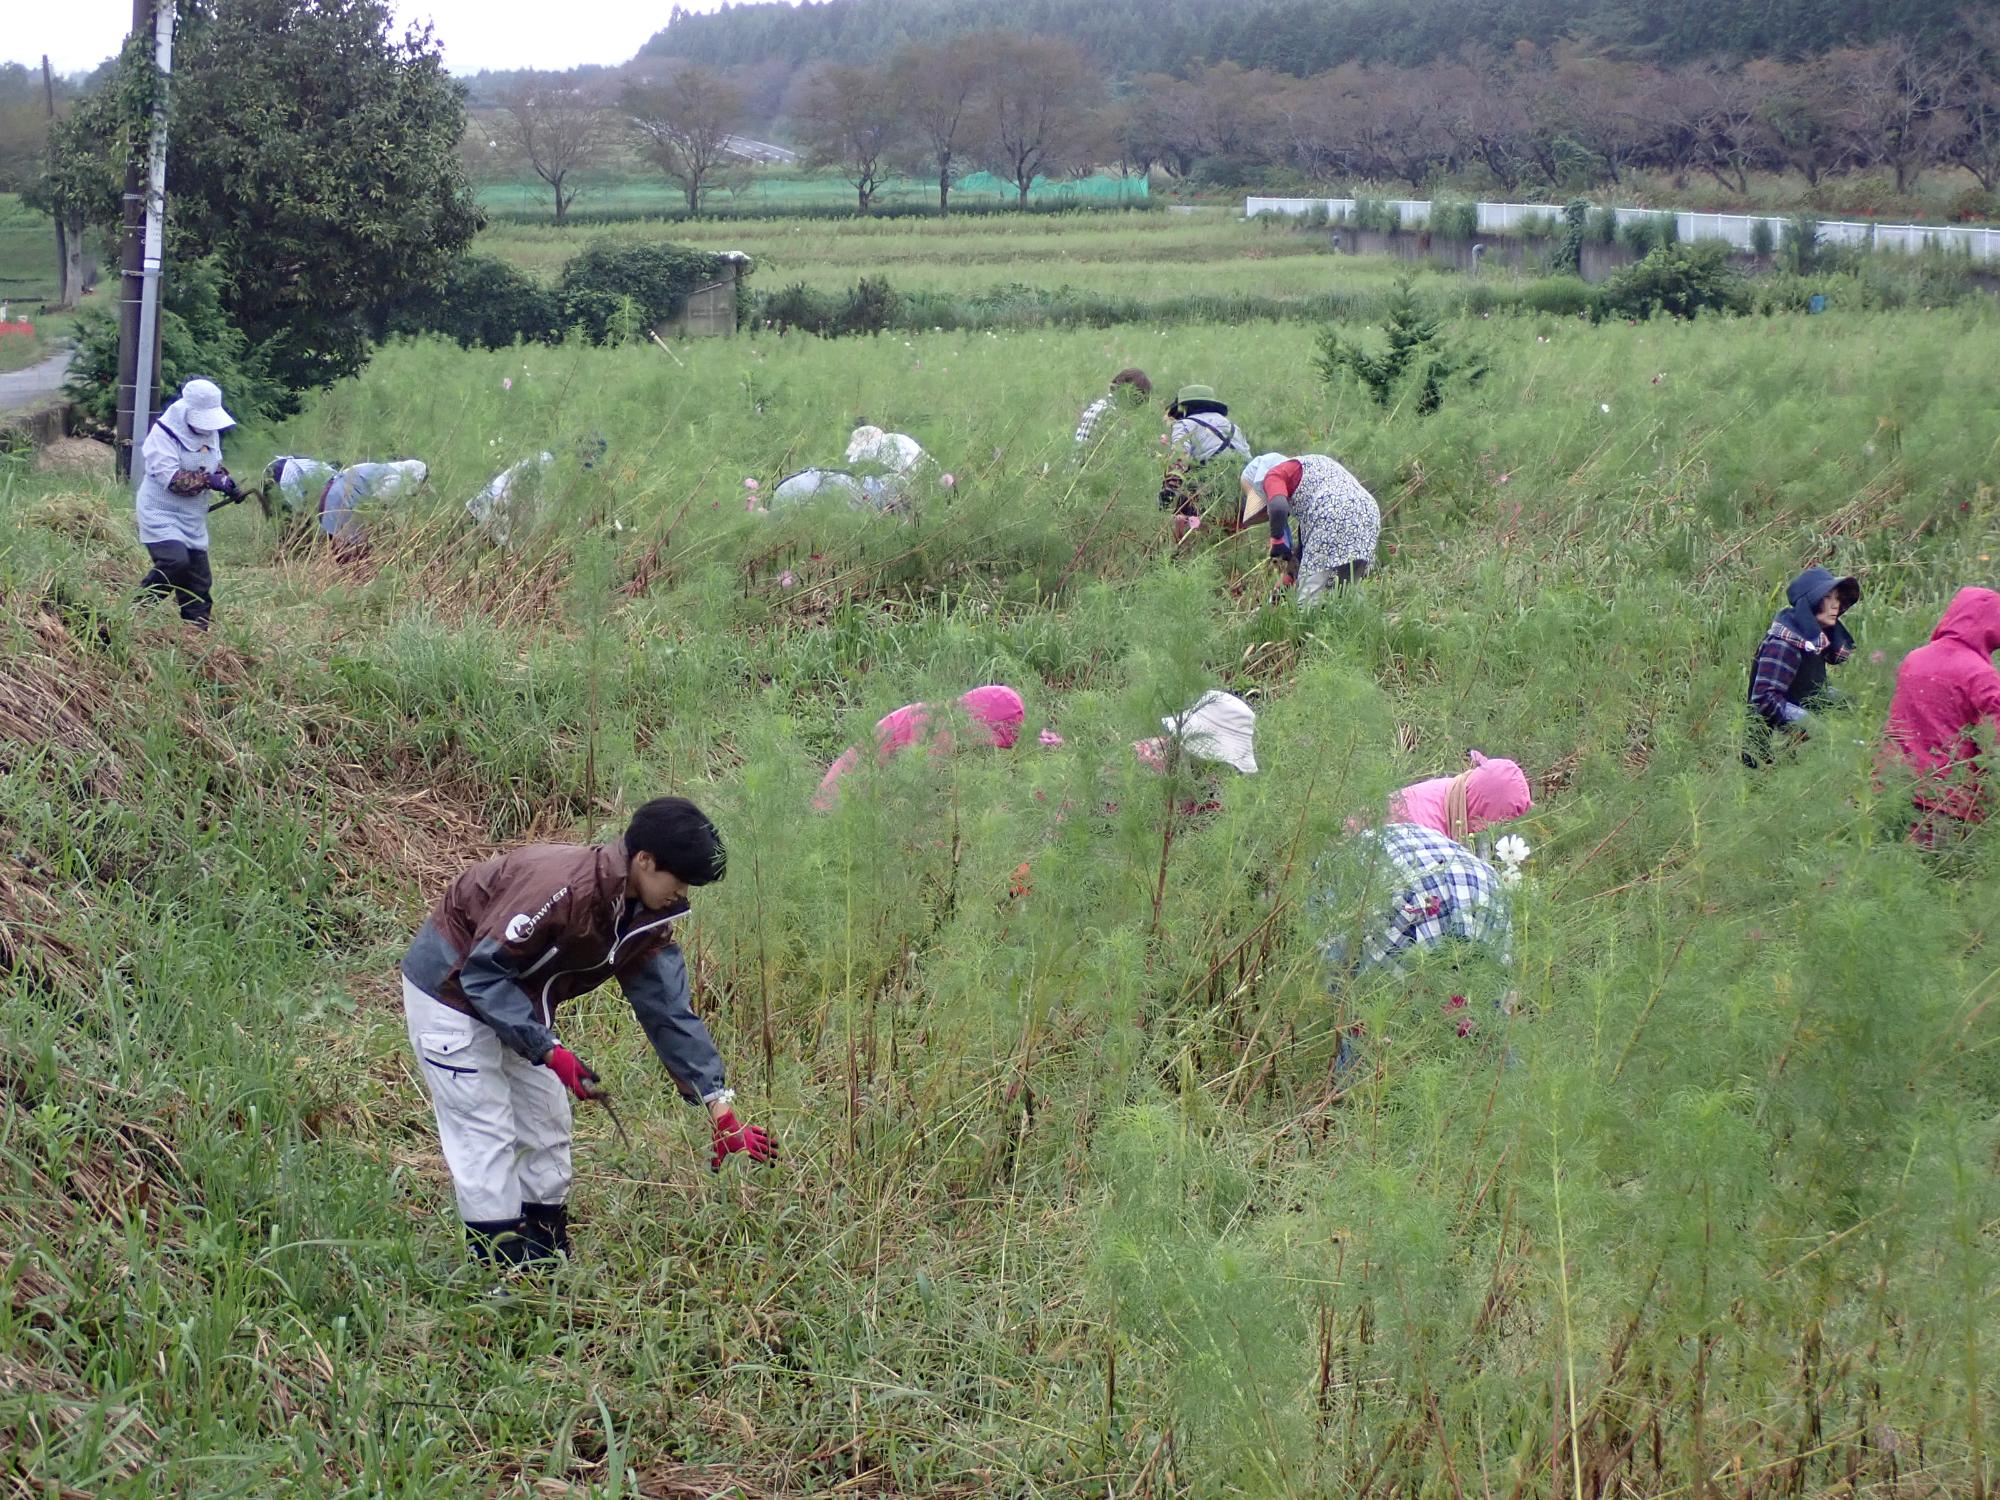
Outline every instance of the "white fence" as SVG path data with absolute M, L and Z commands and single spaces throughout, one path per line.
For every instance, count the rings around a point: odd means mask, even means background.
M 1818 220 L 1820 241 L 1882 251 L 1916 252 L 1930 247 L 1962 253 L 1981 261 L 2000 261 L 2000 228 L 1977 226 L 1933 226 L 1862 221 Z M 1753 248 L 1753 227 L 1760 222 L 1769 226 L 1773 245 L 1781 243 L 1787 218 L 1713 213 L 1680 212 L 1672 214 L 1681 240 L 1720 239 L 1743 251 Z M 1557 204 L 1476 203 L 1478 231 L 1496 234 L 1513 232 L 1528 220 L 1560 221 L 1563 209 Z M 1302 215 L 1321 208 L 1336 219 L 1353 214 L 1358 200 L 1350 198 L 1297 198 L 1253 197 L 1246 199 L 1246 217 L 1268 214 Z M 1427 200 L 1383 200 L 1384 208 L 1395 211 L 1402 227 L 1420 227 L 1428 223 L 1433 204 Z M 1663 211 L 1620 208 L 1614 210 L 1620 226 L 1633 221 L 1669 216 Z

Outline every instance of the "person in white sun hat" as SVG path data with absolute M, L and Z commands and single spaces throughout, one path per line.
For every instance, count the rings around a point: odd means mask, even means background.
M 139 587 L 139 598 L 172 597 L 177 601 L 182 619 L 202 630 L 209 627 L 212 604 L 208 525 L 209 493 L 218 493 L 229 499 L 241 498 L 242 491 L 224 466 L 221 433 L 236 422 L 224 408 L 221 389 L 211 380 L 196 378 L 185 383 L 180 398 L 168 407 L 146 435 L 141 451 L 143 473 L 135 494 L 139 537 L 153 563 Z
M 1165 735 L 1135 742 L 1133 748 L 1142 763 L 1164 772 L 1175 750 L 1201 762 L 1225 764 L 1242 774 L 1253 775 L 1259 770 L 1253 747 L 1257 713 L 1241 697 L 1213 689 L 1203 694 L 1187 712 L 1161 719 Z

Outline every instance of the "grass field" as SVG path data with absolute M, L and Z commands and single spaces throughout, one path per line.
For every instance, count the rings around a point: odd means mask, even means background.
M 759 168 L 713 192 L 706 200 L 711 211 L 729 213 L 795 209 L 800 207 L 853 208 L 857 202 L 854 187 L 836 175 L 774 168 Z M 590 216 L 661 217 L 685 211 L 685 194 L 661 175 L 642 171 L 637 175 L 610 176 L 588 182 L 573 205 L 574 212 Z M 1030 189 L 1030 202 L 1105 205 L 1146 199 L 1147 182 L 1101 176 L 1077 181 L 1038 182 Z M 510 218 L 552 216 L 552 200 L 544 184 L 531 180 L 489 181 L 479 186 L 479 202 L 489 213 Z M 974 173 L 955 185 L 951 201 L 962 206 L 1014 205 L 1018 200 L 1017 190 L 989 173 Z M 877 206 L 908 205 L 936 206 L 936 182 L 893 176 L 885 179 L 873 198 Z
M 1493 373 L 1427 418 L 1319 384 L 1301 323 L 501 351 L 401 343 L 284 426 L 231 438 L 239 473 L 277 452 L 429 459 L 434 494 L 378 521 L 372 560 L 345 572 L 244 508 L 217 521 L 218 632 L 198 643 L 123 603 L 142 562 L 122 495 L 16 465 L 0 472 L 1 787 L 0 1424 L 22 1494 L 1319 1496 L 1990 1494 L 1996 1331 L 1994 844 L 1940 869 L 1910 850 L 1871 760 L 1895 666 L 1958 586 L 1992 576 L 1998 323 L 1968 308 L 1632 326 L 1522 317 L 1451 324 Z M 602 835 L 658 791 L 696 796 L 730 840 L 729 880 L 699 895 L 689 945 L 700 1005 L 783 1166 L 719 1177 L 615 993 L 583 1002 L 562 1033 L 617 1092 L 634 1147 L 580 1110 L 575 1263 L 497 1298 L 464 1256 L 393 979 L 402 943 L 445 879 L 493 842 Z M 1468 745 L 1521 760 L 1537 788 L 1512 974 L 1442 962 L 1329 989 L 1315 953 L 1317 861 L 1397 784 L 1456 767 Z M 1258 446 L 1337 454 L 1383 501 L 1380 575 L 1312 617 L 1266 599 L 1253 537 L 1170 557 L 1156 507 L 1158 415 L 1140 414 L 1075 465 L 1074 414 L 1121 365 L 1221 387 Z M 1113 227 L 810 227 L 795 262 L 969 278 L 1277 274 L 1324 264 L 1234 224 L 1159 216 Z M 1744 668 L 1790 573 L 1815 560 L 1863 575 L 1848 713 L 1765 774 L 1737 761 Z M 1029 700 L 1021 749 L 896 765 L 826 818 L 805 811 L 823 766 L 889 707 L 994 679 Z M 861 419 L 916 434 L 957 483 L 927 491 L 912 521 L 747 513 L 744 482 L 836 457 Z M 1259 776 L 1159 783 L 1125 747 L 1210 685 L 1257 697 Z M 544 446 L 559 455 L 537 526 L 506 554 L 467 534 L 461 503 L 497 469 Z M 1360 1019 L 1372 1038 L 1366 1078 L 1337 1101 L 1327 1075 L 1340 1028 Z M 1523 1008 L 1461 1040 L 1440 1009 L 1512 986 Z M 546 270 L 560 259 L 552 233 L 489 239 Z M 714 235 L 783 263 L 782 235 Z
M 1383 297 L 1408 268 L 1390 258 L 1335 255 L 1328 236 L 1299 233 L 1281 225 L 1243 219 L 1238 211 L 1203 208 L 1190 213 L 1081 215 L 1060 218 L 812 221 L 760 220 L 565 228 L 496 224 L 482 234 L 478 248 L 552 281 L 569 258 L 590 243 L 670 240 L 712 250 L 743 250 L 757 261 L 751 287 L 769 295 L 798 282 L 821 292 L 843 292 L 864 278 L 885 278 L 899 293 L 941 296 L 964 306 L 1047 292 L 1075 301 L 1097 299 L 1119 303 L 1121 318 L 1139 318 L 1151 309 L 1185 323 L 1190 307 L 1242 305 L 1266 316 L 1298 314 L 1346 299 L 1364 302 Z M 1459 279 L 1418 273 L 1439 295 L 1462 295 Z

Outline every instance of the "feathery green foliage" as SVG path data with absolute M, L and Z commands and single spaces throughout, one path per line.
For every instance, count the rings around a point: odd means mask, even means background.
M 1984 834 L 1953 873 L 1906 846 L 1872 752 L 1896 661 L 1982 565 L 1996 519 L 1989 410 L 2000 340 L 1984 307 L 1868 313 L 1840 304 L 1803 340 L 1791 319 L 1439 322 L 1445 338 L 1491 341 L 1494 375 L 1429 416 L 1307 379 L 1314 335 L 1296 324 L 731 341 L 464 351 L 442 340 L 399 342 L 281 426 L 231 435 L 239 472 L 277 451 L 427 458 L 434 493 L 375 516 L 367 566 L 288 552 L 244 509 L 217 518 L 218 633 L 199 642 L 123 601 L 140 564 L 123 493 L 0 469 L 0 830 L 0 1228 L 0 1415 L 19 1474 L 84 1493 L 494 1494 L 1236 1494 L 1971 1492 L 1990 1481 L 1997 1070 L 1987 950 L 2000 858 Z M 690 964 L 746 1111 L 779 1133 L 781 1170 L 709 1177 L 700 1138 L 614 993 L 565 1012 L 564 1038 L 607 1076 L 636 1147 L 579 1110 L 576 1262 L 497 1298 L 464 1258 L 392 979 L 402 943 L 446 878 L 494 841 L 607 835 L 638 798 L 694 795 L 730 840 L 730 878 L 696 898 Z M 1398 784 L 1456 768 L 1467 744 L 1521 760 L 1537 786 L 1512 976 L 1432 961 L 1328 990 L 1314 947 L 1320 860 Z M 1134 419 L 1075 462 L 1074 411 L 1128 364 L 1162 387 L 1214 381 L 1258 446 L 1335 453 L 1380 496 L 1386 518 L 1379 575 L 1310 616 L 1270 604 L 1256 536 L 1171 553 L 1157 511 L 1158 446 Z M 1760 776 L 1736 758 L 1746 664 L 1790 574 L 1817 560 L 1864 578 L 1848 717 Z M 830 816 L 805 811 L 823 766 L 891 707 L 996 679 L 1025 692 L 1030 720 L 1014 752 L 900 759 L 859 779 Z M 925 487 L 907 524 L 831 509 L 751 515 L 741 480 L 829 460 L 861 419 L 915 433 L 957 485 Z M 1257 697 L 1259 775 L 1147 774 L 1125 747 L 1211 685 Z M 539 515 L 507 553 L 470 533 L 461 503 L 503 465 L 543 446 L 558 454 Z M 1458 1038 L 1441 1007 L 1506 981 L 1522 1005 Z M 1359 1020 L 1370 1035 L 1367 1074 L 1337 1102 L 1327 1076 L 1341 1028 Z

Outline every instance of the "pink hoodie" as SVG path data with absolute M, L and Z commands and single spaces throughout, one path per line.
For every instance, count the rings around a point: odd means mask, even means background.
M 965 694 L 957 701 L 989 747 L 1010 749 L 1018 738 L 1025 714 L 1024 702 L 1016 691 L 1003 685 L 984 685 Z M 877 764 L 886 764 L 896 753 L 925 739 L 929 727 L 930 705 L 920 702 L 904 706 L 882 718 L 875 727 Z M 838 800 L 840 782 L 861 764 L 861 748 L 849 747 L 829 768 L 812 802 L 814 809 L 822 812 L 830 810 Z M 947 753 L 954 747 L 949 729 L 940 732 L 930 746 L 933 754 Z
M 1912 794 L 1916 804 L 1962 820 L 1978 823 L 1987 815 L 1976 742 L 1969 732 L 1984 721 L 2000 724 L 2000 675 L 1991 658 L 2000 645 L 2000 592 L 1969 586 L 1956 593 L 1928 643 L 1911 652 L 1901 664 L 1886 727 L 1888 742 L 1884 757 L 1898 758 L 1922 778 Z
M 1528 780 L 1519 765 L 1509 759 L 1489 759 L 1476 750 L 1468 752 L 1473 768 L 1457 777 L 1440 777 L 1409 785 L 1390 797 L 1389 812 L 1390 820 L 1416 824 L 1462 840 L 1493 826 L 1520 817 L 1533 807 Z M 1463 781 L 1465 826 L 1456 830 L 1452 827 L 1451 804 L 1454 785 Z

